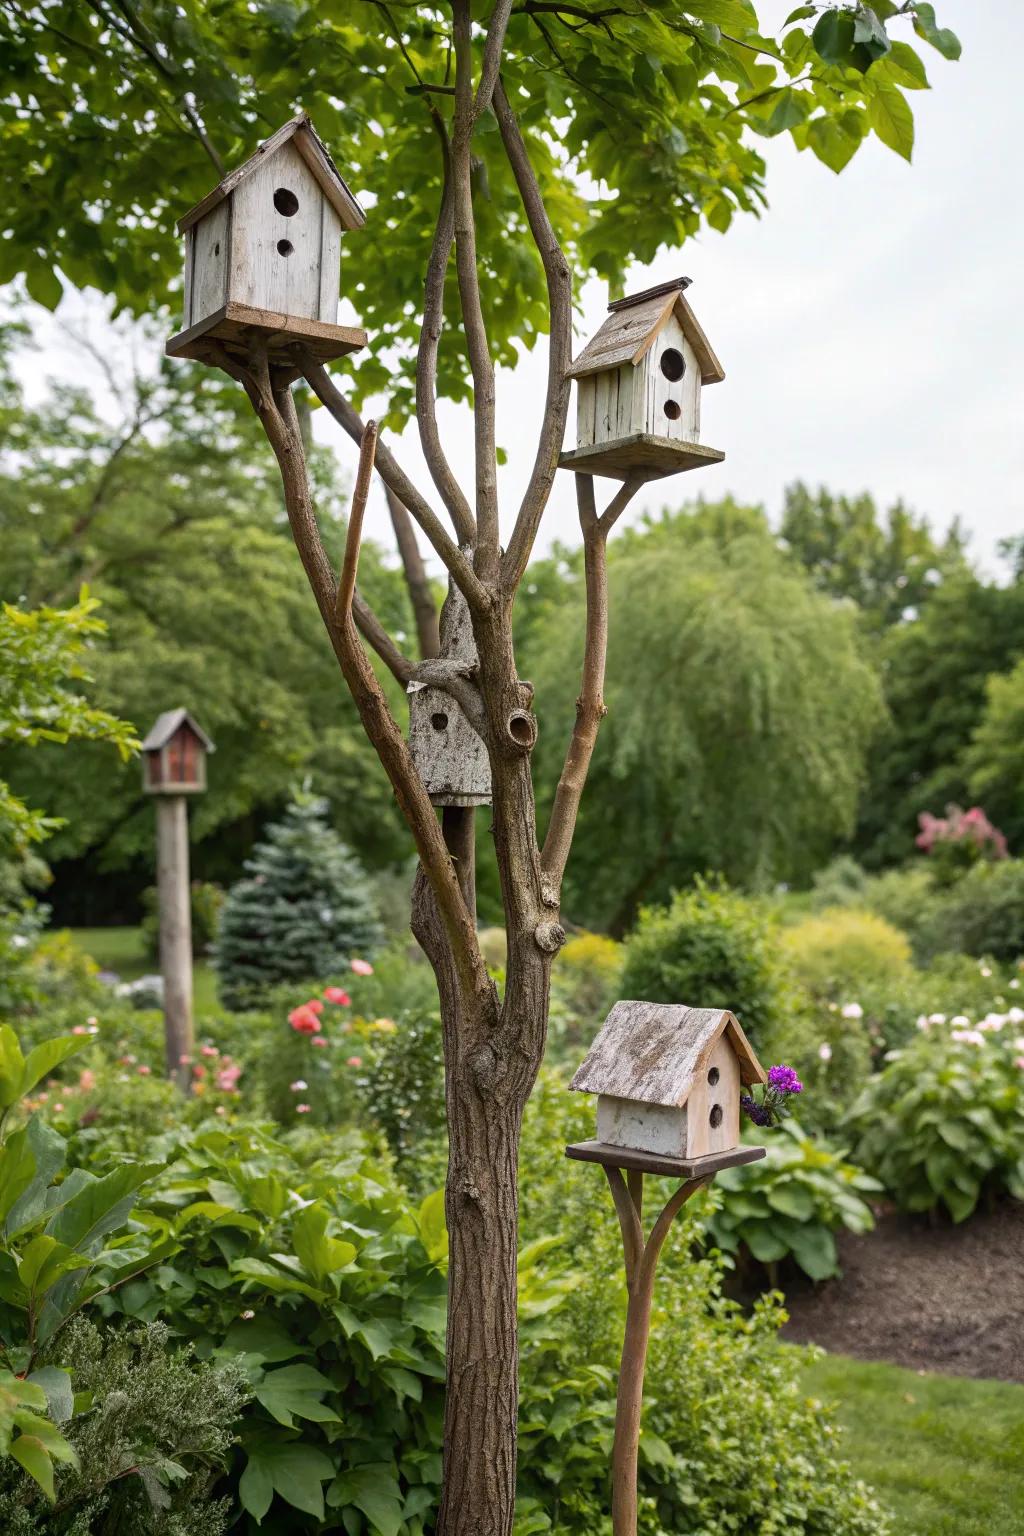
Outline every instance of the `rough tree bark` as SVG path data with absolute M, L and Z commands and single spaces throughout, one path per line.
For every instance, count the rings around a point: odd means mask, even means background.
M 516 1321 L 517 1163 L 522 1116 L 544 1054 L 551 961 L 565 939 L 559 918 L 561 882 L 600 719 L 607 633 L 605 548 L 608 535 L 641 482 L 628 479 L 599 516 L 591 477 L 576 478 L 585 555 L 588 619 L 577 717 L 543 847 L 539 843 L 531 768 L 537 732 L 530 687 L 518 678 L 512 636 L 513 607 L 555 476 L 568 413 L 572 315 L 570 272 L 548 217 L 518 123 L 499 76 L 511 0 L 496 0 L 483 40 L 475 39 L 468 0 L 454 0 L 452 37 L 455 63 L 454 110 L 444 117 L 427 89 L 418 96 L 437 133 L 444 169 L 443 195 L 424 277 L 424 309 L 417 372 L 417 419 L 424 456 L 455 536 L 320 363 L 296 346 L 288 368 L 277 368 L 256 341 L 244 359 L 221 350 L 216 360 L 244 384 L 279 462 L 291 530 L 343 674 L 411 831 L 420 859 L 412 900 L 412 927 L 436 974 L 443 1027 L 450 1154 L 445 1198 L 450 1247 L 445 1430 L 440 1536 L 510 1536 L 514 1514 L 518 1361 Z M 356 589 L 362 517 L 374 464 L 387 489 L 424 655 L 434 646 L 431 681 L 457 698 L 487 746 L 492 778 L 492 830 L 508 943 L 505 992 L 499 997 L 481 956 L 475 926 L 473 811 L 447 810 L 439 822 L 359 637 L 360 633 L 403 684 L 419 669 L 395 644 Z M 545 273 L 550 315 L 549 369 L 544 413 L 531 475 L 504 551 L 499 536 L 493 370 L 477 276 L 471 147 L 479 118 L 492 108 Z M 286 382 L 297 370 L 361 451 L 341 576 L 330 568 L 317 528 L 298 417 Z M 444 286 L 453 251 L 462 321 L 474 385 L 476 474 L 472 499 L 460 487 L 444 454 L 436 419 L 436 361 L 444 320 Z M 445 668 L 412 523 L 424 534 L 468 604 L 479 657 L 477 672 Z

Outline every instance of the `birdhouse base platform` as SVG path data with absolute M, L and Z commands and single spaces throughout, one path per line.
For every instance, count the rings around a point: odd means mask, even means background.
M 631 474 L 640 473 L 645 480 L 653 480 L 684 471 L 718 463 L 724 460 L 725 452 L 696 443 L 685 443 L 644 433 L 635 433 L 618 439 L 565 452 L 560 456 L 559 467 L 583 473 L 626 480 Z
M 692 1159 L 677 1159 L 623 1148 L 593 1140 L 567 1146 L 565 1155 L 572 1159 L 628 1170 L 635 1170 L 690 1180 L 707 1178 L 727 1168 L 748 1164 L 766 1157 L 766 1148 L 759 1146 L 742 1146 Z
M 166 355 L 216 363 L 211 344 L 215 342 L 242 359 L 254 338 L 266 342 L 270 361 L 294 366 L 296 344 L 322 363 L 365 347 L 367 333 L 359 327 L 350 327 L 273 312 L 230 301 L 202 321 L 175 335 L 166 344 Z

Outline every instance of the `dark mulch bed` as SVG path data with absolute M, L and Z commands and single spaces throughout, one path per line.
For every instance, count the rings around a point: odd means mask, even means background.
M 1024 1203 L 1006 1202 L 990 1212 L 979 1211 L 963 1225 L 937 1224 L 888 1213 L 881 1215 L 874 1231 L 862 1237 L 844 1234 L 838 1243 L 843 1276 L 814 1288 L 787 1287 L 787 1307 L 791 1319 L 782 1336 L 795 1343 L 817 1343 L 832 1352 L 950 1374 L 1024 1382 Z

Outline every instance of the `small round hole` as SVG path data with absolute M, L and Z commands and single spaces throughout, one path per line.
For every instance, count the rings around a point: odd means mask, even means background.
M 446 713 L 439 711 L 431 714 L 431 724 L 436 731 L 444 731 L 448 725 L 448 717 Z
M 709 1119 L 711 1127 L 716 1129 L 721 1125 L 723 1118 L 723 1112 L 722 1108 L 719 1104 L 715 1104 L 711 1109 Z
M 532 745 L 535 737 L 534 725 L 531 718 L 526 712 L 512 714 L 509 720 L 509 733 L 513 740 L 519 746 L 528 747 Z
M 716 1067 L 712 1067 L 708 1073 L 707 1080 L 709 1085 L 713 1087 L 717 1085 L 720 1079 L 720 1070 Z
M 678 402 L 671 400 L 667 400 L 664 404 L 664 413 L 670 420 L 674 421 L 679 419 L 681 415 L 681 408 Z
M 273 202 L 276 210 L 285 217 L 291 217 L 298 211 L 299 203 L 297 196 L 289 189 L 281 187 L 275 190 L 273 197 Z
M 214 248 L 214 255 L 219 257 L 221 248 L 219 242 L 216 242 Z
M 277 242 L 277 250 L 280 255 L 284 257 L 290 256 L 293 252 L 294 248 L 291 242 L 285 239 L 282 239 Z
M 668 348 L 662 355 L 660 361 L 660 367 L 663 374 L 669 380 L 674 382 L 680 380 L 685 372 L 685 361 L 681 352 L 673 348 Z

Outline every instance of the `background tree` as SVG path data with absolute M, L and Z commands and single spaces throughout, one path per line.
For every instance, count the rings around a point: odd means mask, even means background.
M 609 561 L 610 639 L 605 698 L 610 712 L 596 751 L 562 900 L 573 921 L 622 933 L 632 924 L 638 905 L 662 901 L 696 873 L 713 868 L 750 887 L 806 877 L 854 823 L 867 750 L 883 718 L 878 680 L 858 641 L 856 611 L 819 596 L 778 547 L 762 514 L 727 502 L 664 516 L 624 535 Z M 523 657 L 545 719 L 565 725 L 572 719 L 574 687 L 562 660 L 579 649 L 586 623 L 581 579 L 531 629 Z M 549 785 L 562 732 L 549 726 L 538 745 L 539 781 Z
M 345 268 L 374 339 L 343 394 L 321 366 L 296 357 L 308 382 L 363 451 L 340 579 L 320 539 L 297 409 L 285 381 L 257 346 L 241 365 L 220 359 L 243 383 L 279 461 L 292 531 L 337 658 L 414 838 L 421 866 L 414 895 L 414 928 L 437 974 L 444 1031 L 450 1160 L 445 1199 L 450 1249 L 442 1534 L 511 1531 L 515 1486 L 517 1159 L 522 1113 L 543 1056 L 551 959 L 562 941 L 559 893 L 601 714 L 607 632 L 606 538 L 640 483 L 632 477 L 600 512 L 591 477 L 577 477 L 589 616 L 578 713 L 543 844 L 537 830 L 530 761 L 529 692 L 519 684 L 511 632 L 512 612 L 556 472 L 571 396 L 572 280 L 593 271 L 618 285 L 625 267 L 696 231 L 703 216 L 716 228 L 762 203 L 764 166 L 750 135 L 787 132 L 838 171 L 870 131 L 909 158 L 914 126 L 905 91 L 927 84 L 919 55 L 886 24 L 911 26 L 950 57 L 959 47 L 926 4 L 796 8 L 780 42 L 766 42 L 748 0 L 689 0 L 676 10 L 643 3 L 565 10 L 541 0 L 501 0 L 475 19 L 468 0 L 444 8 L 301 4 L 148 5 L 16 1 L 3 12 L 3 170 L 24 192 L 5 250 L 8 276 L 23 270 L 32 295 L 52 304 L 59 297 L 55 263 L 74 282 L 113 288 L 123 302 L 146 308 L 165 293 L 177 263 L 162 198 L 170 186 L 183 207 L 206 192 L 211 172 L 250 149 L 256 123 L 274 128 L 302 102 L 381 209 Z M 375 452 L 380 473 L 426 535 L 467 603 L 481 660 L 477 678 L 446 678 L 486 741 L 492 770 L 494 840 L 508 939 L 506 987 L 500 999 L 482 961 L 474 925 L 471 813 L 448 814 L 442 831 L 360 640 L 354 615 L 359 526 L 376 439 L 356 413 L 360 397 L 385 390 L 392 422 L 415 407 L 425 456 L 455 537 L 385 446 Z M 499 529 L 493 368 L 546 331 L 550 337 L 546 403 L 527 490 L 506 538 Z M 436 394 L 465 396 L 472 380 L 476 480 L 471 496 L 455 481 L 438 436 Z M 376 638 L 399 681 L 412 669 Z M 54 184 L 75 187 L 76 207 L 53 195 Z
M 348 969 L 350 960 L 372 948 L 380 936 L 373 898 L 363 869 L 326 822 L 327 801 L 300 791 L 280 822 L 271 825 L 245 865 L 247 876 L 232 887 L 222 910 L 214 953 L 220 997 L 228 1008 L 251 1008 L 275 984 L 331 976 Z
M 1012 854 L 1017 857 L 1024 855 L 1024 659 L 1009 672 L 988 678 L 984 709 L 963 759 L 971 798 L 984 806 L 1006 837 Z

